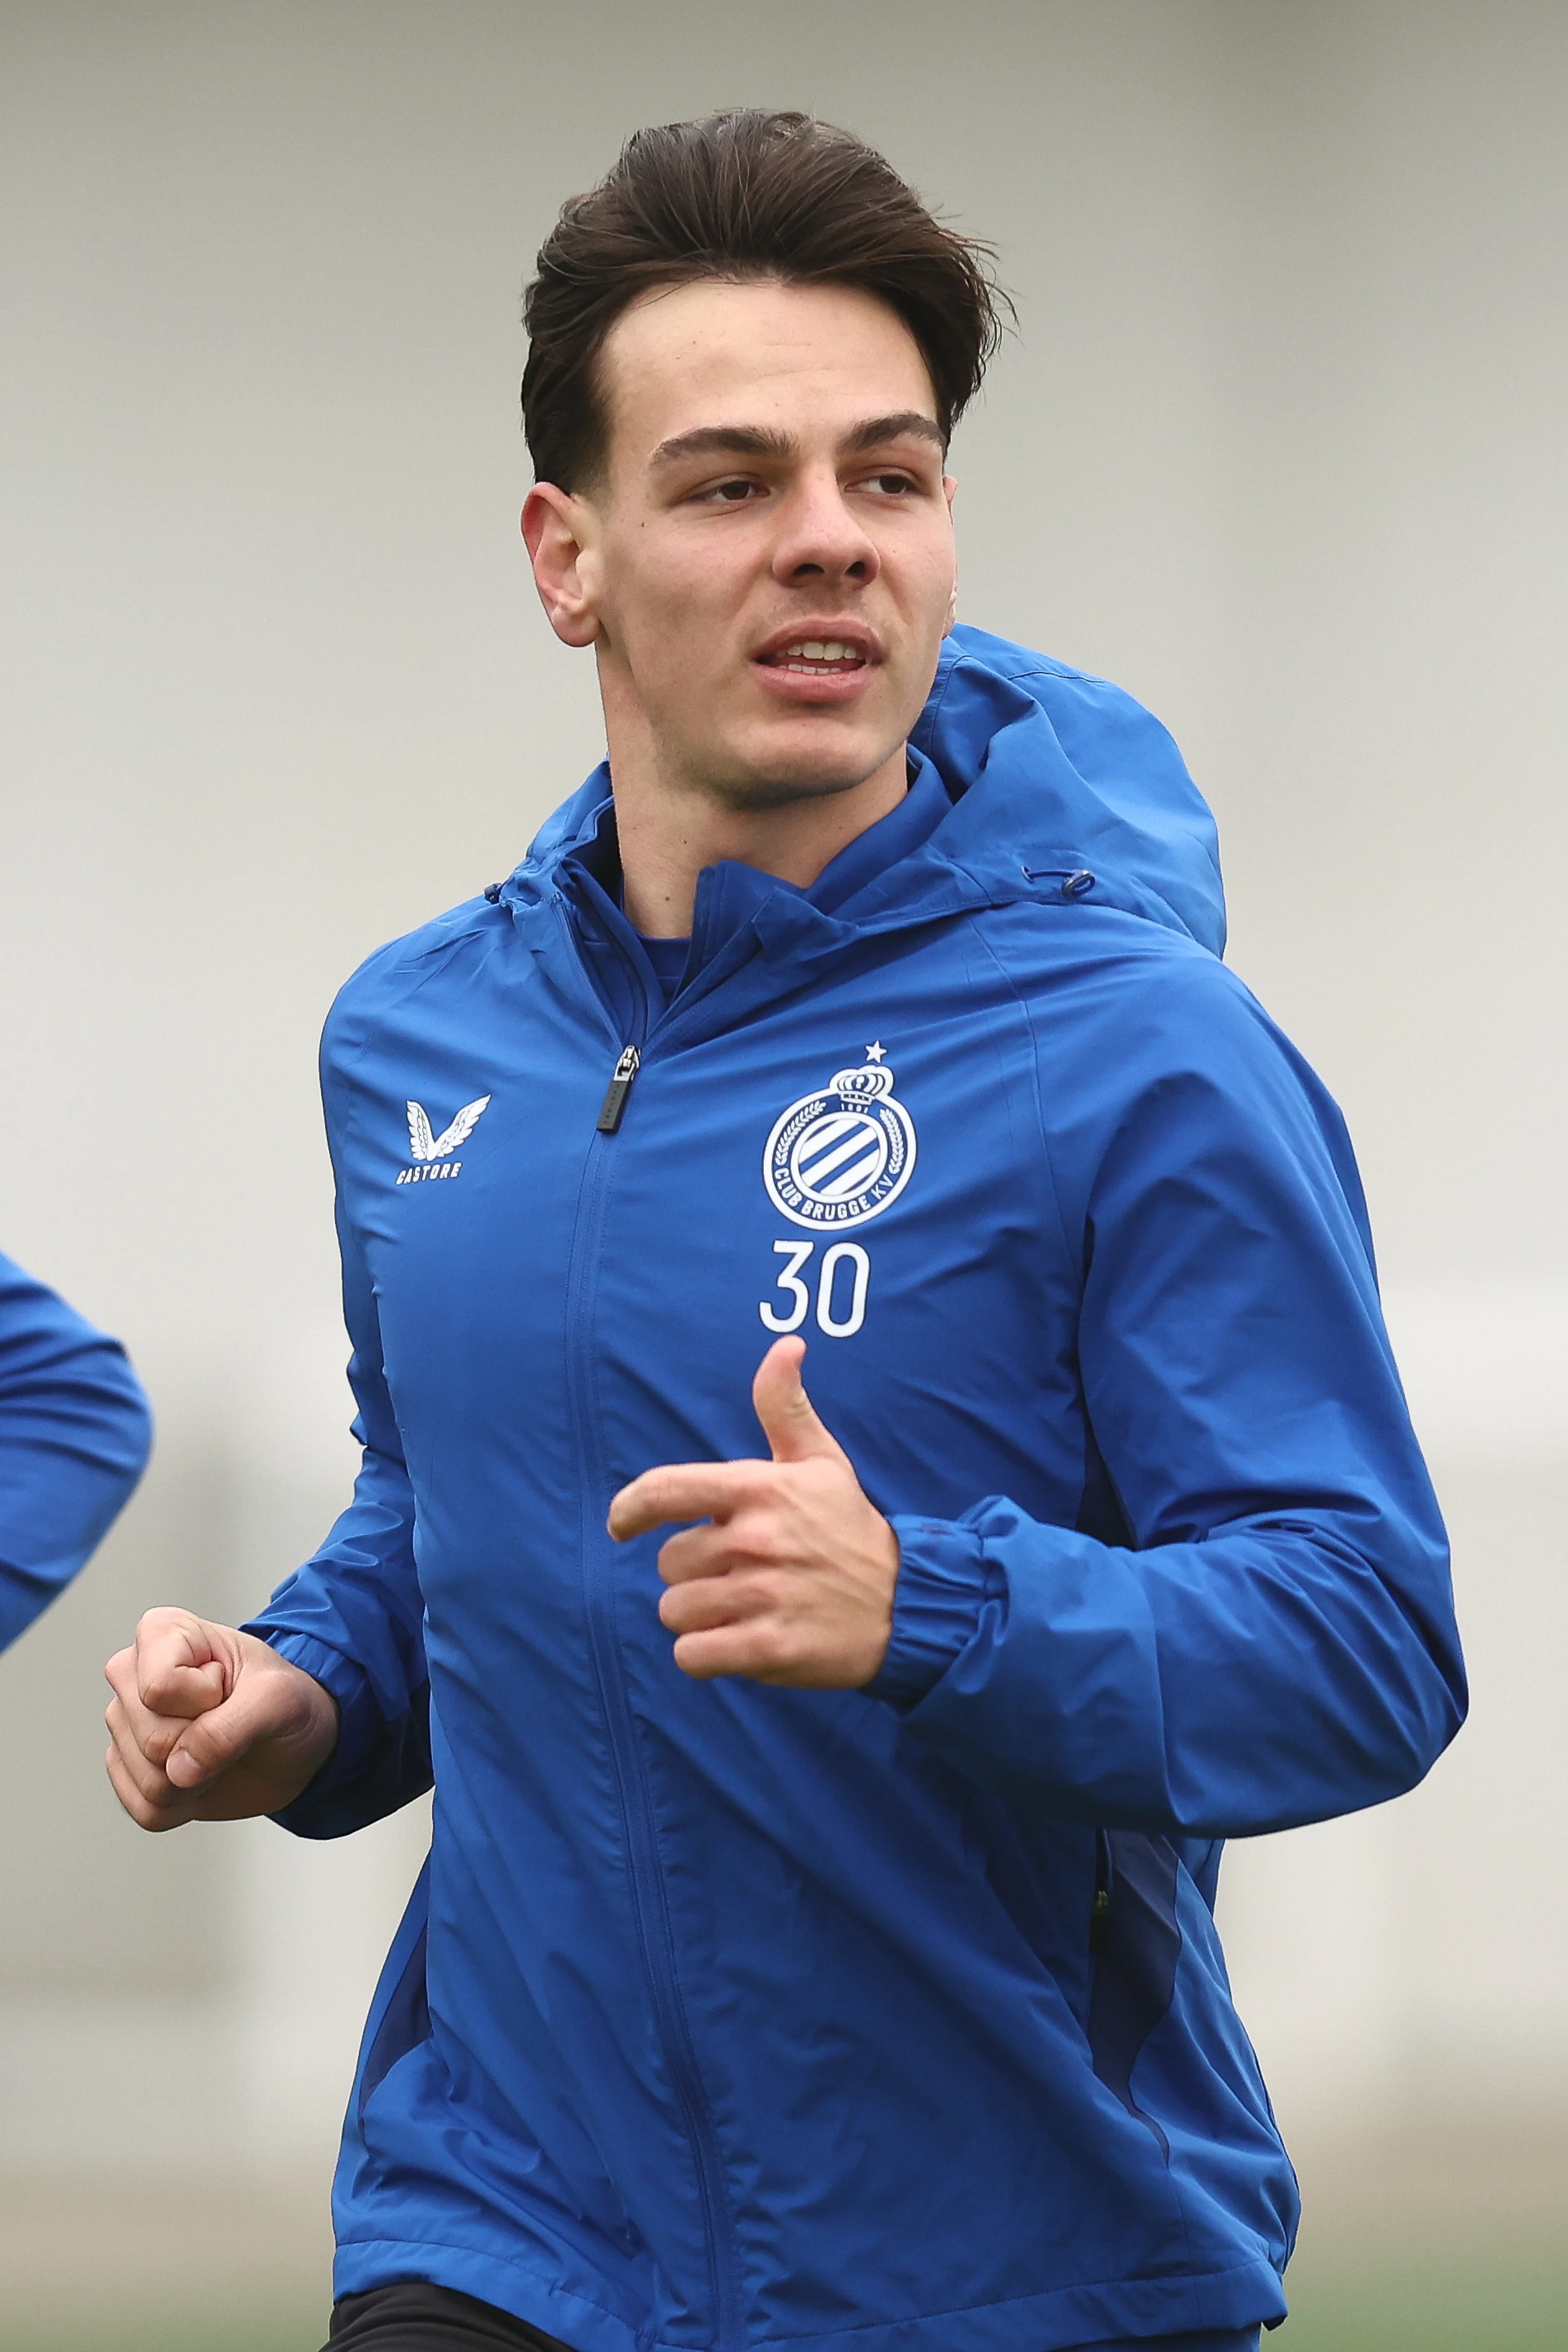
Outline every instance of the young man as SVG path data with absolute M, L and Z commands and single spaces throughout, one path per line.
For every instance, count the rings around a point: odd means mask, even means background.
M 350 1510 L 246 1631 L 159 1610 L 112 1664 L 110 1777 L 145 1827 L 269 1811 L 306 1836 L 344 1834 L 435 1783 L 434 1843 L 369 2020 L 338 2179 L 337 2352 L 559 2342 L 583 2352 L 811 2344 L 822 2352 L 1041 2352 L 1087 2345 L 1238 2352 L 1281 2315 L 1295 2191 L 1254 2061 L 1230 2004 L 1211 1914 L 1221 1842 L 1375 1803 L 1413 1785 L 1458 1727 L 1464 1703 L 1442 1535 L 1380 1322 L 1361 1195 L 1338 1115 L 1225 967 L 1213 829 L 1164 730 L 1113 688 L 954 623 L 955 562 L 945 450 L 996 334 L 983 267 L 862 144 L 796 116 L 738 114 L 642 134 L 601 188 L 566 207 L 531 289 L 525 420 L 538 476 L 523 526 L 551 625 L 598 659 L 610 757 L 504 884 L 370 960 L 333 1009 L 322 1055 L 365 1463 Z

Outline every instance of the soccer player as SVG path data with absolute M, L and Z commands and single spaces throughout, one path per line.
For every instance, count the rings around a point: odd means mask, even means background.
M 148 1405 L 121 1347 L 86 1321 L 52 1291 L 0 1255 L 0 1649 L 7 1648 L 62 1591 L 95 1550 L 134 1489 L 149 1455 L 152 1432 Z
M 997 334 L 988 265 L 859 141 L 796 115 L 744 112 L 647 131 L 559 219 L 528 297 L 527 545 L 555 633 L 596 656 L 610 755 L 507 880 L 369 960 L 337 1001 L 322 1049 L 364 1467 L 344 1517 L 246 1630 L 156 1610 L 110 1666 L 113 1784 L 144 1827 L 265 1811 L 309 1837 L 345 1834 L 434 1784 L 434 1844 L 369 2017 L 338 2177 L 334 2352 L 565 2345 L 579 2352 L 1239 2352 L 1281 2316 L 1296 2193 L 1256 2063 L 1231 2005 L 1211 1913 L 1222 1842 L 1374 1805 L 1422 1778 L 1464 1709 L 1443 1534 L 1381 1324 L 1363 1202 L 1341 1118 L 1315 1079 L 1226 968 L 1213 828 L 1164 730 L 1113 687 L 954 622 L 949 436 Z

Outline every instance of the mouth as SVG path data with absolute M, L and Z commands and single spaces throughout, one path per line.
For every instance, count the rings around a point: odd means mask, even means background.
M 873 633 L 860 625 L 838 623 L 800 624 L 788 632 L 779 632 L 753 656 L 758 666 L 782 677 L 813 681 L 850 679 L 879 664 L 882 652 Z
M 752 656 L 753 676 L 773 704 L 811 713 L 816 720 L 835 710 L 849 711 L 858 708 L 882 667 L 884 651 L 875 633 L 862 622 L 813 616 L 803 618 L 775 632 Z

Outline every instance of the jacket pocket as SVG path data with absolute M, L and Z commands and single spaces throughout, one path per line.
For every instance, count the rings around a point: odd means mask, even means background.
M 1172 1843 L 1163 1836 L 1124 1832 L 1098 1832 L 1096 1880 L 1089 1928 L 1095 1966 L 1087 2027 L 1093 2074 L 1129 2112 L 1149 2126 L 1168 2156 L 1168 2144 L 1158 2126 L 1137 2107 L 1131 2092 L 1131 2077 L 1138 2054 L 1173 2001 L 1182 1940 L 1176 1919 L 1177 1856 Z
M 423 1925 L 363 2059 L 356 2111 L 361 2121 L 369 2102 L 379 2084 L 404 2055 L 431 2034 L 432 2025 L 428 2001 L 426 1968 L 427 1929 Z

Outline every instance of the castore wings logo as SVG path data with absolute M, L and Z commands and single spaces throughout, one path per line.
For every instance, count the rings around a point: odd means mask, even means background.
M 409 1099 L 406 1104 L 412 1165 L 400 1172 L 395 1181 L 400 1185 L 423 1181 L 453 1178 L 460 1174 L 463 1162 L 453 1156 L 468 1139 L 492 1098 L 488 1094 L 464 1106 L 439 1135 L 434 1133 L 428 1113 L 419 1102 Z

